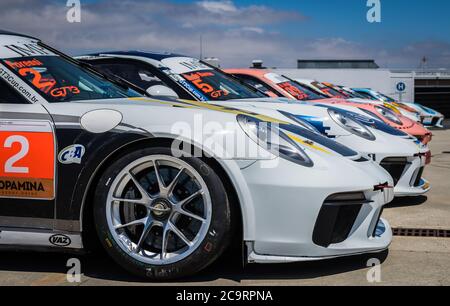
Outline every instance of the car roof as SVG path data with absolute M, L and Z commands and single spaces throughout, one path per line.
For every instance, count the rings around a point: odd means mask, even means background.
M 90 54 L 87 55 L 90 56 L 94 56 L 109 55 L 114 56 L 114 55 L 138 57 L 149 58 L 155 60 L 160 61 L 167 58 L 180 57 L 189 57 L 185 55 L 184 55 L 167 52 L 148 52 L 133 50 L 129 51 L 115 51 L 101 52 Z
M 35 39 L 39 39 L 38 38 L 24 34 L 19 33 L 6 30 L 4 30 L 0 29 L 0 35 L 7 35 L 23 37 Z
M 253 76 L 258 77 L 264 77 L 266 74 L 271 73 L 272 73 L 272 71 L 268 69 L 264 69 L 244 68 L 243 69 L 237 68 L 233 68 L 231 69 L 222 69 L 226 72 L 232 74 L 241 74 Z
M 317 82 L 313 79 L 307 79 L 299 78 L 295 78 L 295 82 L 296 81 L 300 83 L 308 84 L 312 84 L 313 82 Z

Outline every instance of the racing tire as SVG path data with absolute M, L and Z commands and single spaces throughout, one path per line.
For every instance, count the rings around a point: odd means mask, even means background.
M 123 268 L 135 275 L 157 281 L 165 281 L 193 275 L 204 269 L 216 260 L 224 251 L 229 243 L 232 230 L 230 205 L 224 185 L 219 177 L 209 165 L 199 158 L 185 157 L 174 157 L 170 148 L 157 147 L 139 150 L 126 155 L 113 162 L 101 176 L 96 189 L 94 203 L 94 220 L 98 236 L 107 253 Z

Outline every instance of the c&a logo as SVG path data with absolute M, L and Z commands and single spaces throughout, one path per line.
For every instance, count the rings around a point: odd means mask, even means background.
M 83 155 L 84 157 L 85 151 L 85 147 L 82 145 L 76 144 L 68 147 L 64 149 L 59 153 L 58 158 L 59 162 L 63 164 L 81 164 L 82 160 Z

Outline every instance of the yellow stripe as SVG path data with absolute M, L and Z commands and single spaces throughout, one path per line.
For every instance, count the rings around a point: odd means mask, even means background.
M 310 148 L 323 152 L 328 154 L 332 154 L 330 151 L 326 150 L 323 148 L 313 144 L 311 144 L 294 135 L 290 134 L 287 134 L 289 138 L 290 138 L 295 141 L 309 147 Z
M 179 100 L 190 105 L 194 105 L 198 107 L 222 112 L 226 113 L 230 113 L 238 115 L 240 114 L 249 116 L 260 120 L 272 123 L 285 124 L 290 124 L 290 123 L 282 120 L 278 120 L 278 119 L 272 117 L 251 112 L 242 110 L 236 108 L 228 107 L 220 105 L 210 104 L 205 102 L 201 102 L 188 100 Z
M 395 106 L 389 103 L 385 102 L 384 105 L 386 107 L 394 111 L 395 113 L 400 114 L 401 114 L 400 110 Z
M 138 97 L 140 98 L 128 98 L 131 100 L 150 102 L 165 104 L 175 106 L 179 106 L 188 108 L 192 108 L 193 105 L 200 108 L 218 111 L 226 113 L 230 113 L 238 115 L 240 114 L 250 116 L 266 122 L 282 124 L 291 124 L 291 123 L 273 118 L 271 117 L 241 110 L 218 105 L 208 104 L 208 103 L 189 100 L 178 100 L 179 104 L 175 102 L 170 102 Z M 287 134 L 291 139 L 308 147 L 328 154 L 332 154 L 331 152 L 321 147 L 307 142 L 298 137 L 291 134 Z
M 285 124 L 290 124 L 289 122 L 281 120 L 268 116 L 237 109 L 238 108 L 232 108 L 224 106 L 211 104 L 205 102 L 201 102 L 189 100 L 178 100 L 178 102 L 173 102 L 157 100 L 143 97 L 137 97 L 135 98 L 129 98 L 129 100 L 136 101 L 140 101 L 158 103 L 166 105 L 183 107 L 187 108 L 191 108 L 194 106 L 199 108 L 217 111 L 224 113 L 229 113 L 239 115 L 246 115 L 260 120 L 272 123 Z

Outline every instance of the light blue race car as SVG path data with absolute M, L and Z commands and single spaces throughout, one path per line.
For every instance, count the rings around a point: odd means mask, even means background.
M 399 102 L 392 98 L 379 92 L 366 88 L 352 88 L 352 90 L 365 97 L 369 99 L 376 100 L 389 103 L 394 103 L 400 107 L 404 106 L 411 109 L 415 110 L 419 114 L 421 123 L 427 127 L 434 127 L 443 128 L 444 115 L 430 108 L 424 106 L 420 104 L 416 103 Z

